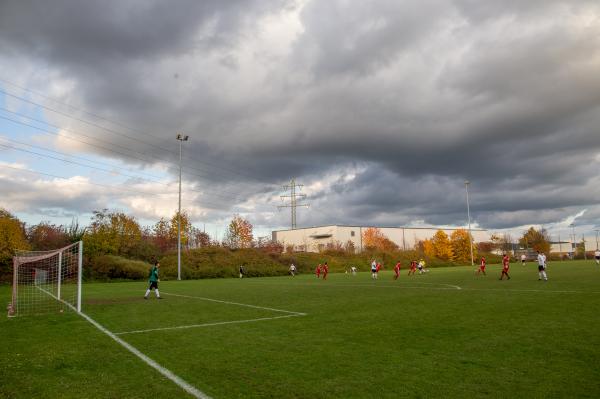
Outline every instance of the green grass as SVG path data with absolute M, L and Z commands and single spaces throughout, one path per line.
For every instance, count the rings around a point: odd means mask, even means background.
M 397 282 L 389 271 L 381 274 L 379 281 L 372 281 L 368 272 L 356 275 L 330 274 L 326 282 L 311 276 L 161 282 L 165 300 L 142 300 L 145 282 L 90 284 L 84 285 L 84 312 L 113 332 L 120 332 L 283 316 L 275 311 L 168 295 L 174 293 L 305 313 L 306 315 L 260 321 L 119 335 L 127 342 L 208 395 L 218 398 L 325 398 L 528 397 L 600 397 L 600 268 L 590 261 L 551 262 L 548 282 L 538 282 L 536 264 L 511 266 L 511 281 L 498 281 L 500 266 L 489 266 L 487 276 L 474 276 L 472 267 L 437 268 L 427 274 L 408 277 L 405 269 Z M 186 393 L 74 313 L 0 319 L 0 397 L 72 398 L 188 397 Z M 9 300 L 9 287 L 1 286 L 0 297 Z

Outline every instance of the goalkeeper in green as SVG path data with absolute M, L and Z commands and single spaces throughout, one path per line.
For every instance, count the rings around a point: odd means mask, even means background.
M 146 292 L 144 296 L 144 299 L 148 299 L 151 290 L 154 288 L 157 299 L 162 299 L 160 296 L 158 288 L 158 282 L 160 281 L 158 277 L 159 271 L 160 263 L 157 261 L 150 271 L 149 280 L 149 287 Z

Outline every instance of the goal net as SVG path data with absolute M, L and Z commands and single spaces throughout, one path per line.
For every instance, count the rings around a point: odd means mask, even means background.
M 9 316 L 50 313 L 73 310 L 73 311 L 81 312 L 82 253 L 83 245 L 81 241 L 63 248 L 51 251 L 18 251 L 13 260 L 13 277 L 12 300 L 9 306 Z

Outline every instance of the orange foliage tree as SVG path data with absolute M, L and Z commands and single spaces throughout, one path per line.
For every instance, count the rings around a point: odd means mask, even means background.
M 236 214 L 231 221 L 228 228 L 226 239 L 226 243 L 229 247 L 234 248 L 247 248 L 251 247 L 253 240 L 253 227 L 251 223 L 247 220 Z
M 379 250 L 390 251 L 397 250 L 398 246 L 390 240 L 382 233 L 380 229 L 373 227 L 371 227 L 366 229 L 363 233 L 363 246 L 367 249 L 375 249 Z
M 429 257 L 435 257 L 436 255 L 435 246 L 432 240 L 428 239 L 422 241 L 422 246 L 424 254 Z
M 432 239 L 432 244 L 434 248 L 434 252 L 436 257 L 440 259 L 447 260 L 452 259 L 453 255 L 453 251 L 451 243 L 449 238 L 447 234 L 442 230 L 438 230 Z
M 450 240 L 451 240 L 452 250 L 454 255 L 453 259 L 459 261 L 471 261 L 470 237 L 469 232 L 463 229 L 456 229 L 452 234 Z M 473 247 L 473 257 L 477 259 L 477 252 L 475 244 Z

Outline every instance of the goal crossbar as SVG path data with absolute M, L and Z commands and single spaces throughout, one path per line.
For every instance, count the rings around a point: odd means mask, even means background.
M 13 281 L 11 302 L 9 306 L 9 316 L 14 316 L 33 313 L 45 313 L 60 310 L 74 310 L 81 313 L 82 257 L 84 244 L 80 241 L 62 248 L 50 251 L 26 251 L 18 250 L 13 258 Z

